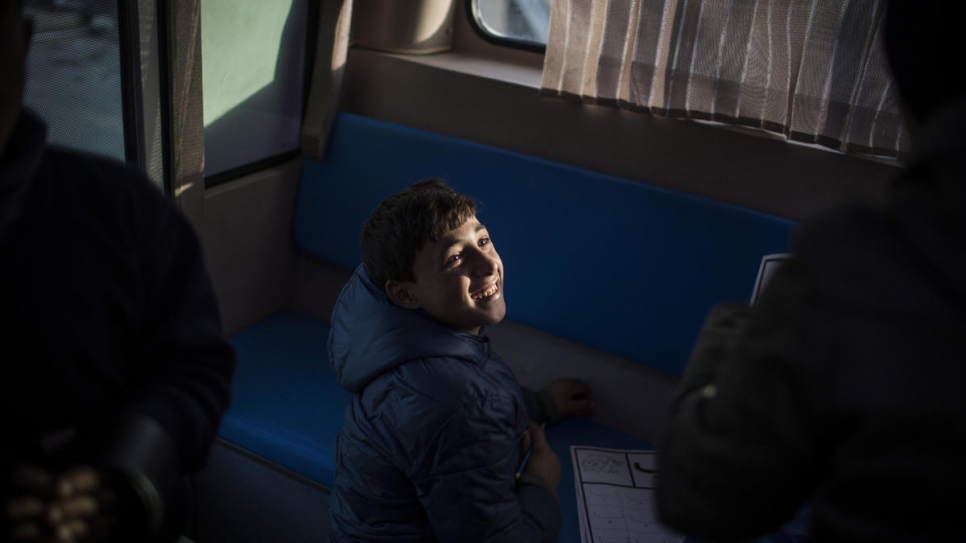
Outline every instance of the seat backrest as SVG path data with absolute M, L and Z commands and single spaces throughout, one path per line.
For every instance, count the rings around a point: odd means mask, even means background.
M 305 160 L 297 202 L 294 229 L 295 243 L 305 254 L 352 269 L 360 263 L 359 235 L 366 218 L 385 197 L 421 179 L 436 176 L 477 201 L 479 220 L 487 226 L 504 263 L 508 319 L 675 374 L 682 373 L 696 335 L 710 307 L 722 301 L 749 300 L 762 255 L 786 251 L 797 223 L 760 212 L 466 141 L 342 112 L 337 116 L 325 161 Z

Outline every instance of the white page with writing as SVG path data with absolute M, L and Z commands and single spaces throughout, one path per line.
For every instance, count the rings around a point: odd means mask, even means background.
M 656 467 L 656 452 L 652 450 L 620 450 L 578 446 L 570 446 L 574 470 L 578 513 L 583 543 L 681 543 L 686 537 L 658 523 L 654 501 L 654 490 L 657 478 Z

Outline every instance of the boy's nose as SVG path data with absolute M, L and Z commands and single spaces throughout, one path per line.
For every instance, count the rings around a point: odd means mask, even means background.
M 474 256 L 474 270 L 478 276 L 486 276 L 495 274 L 498 268 L 500 260 L 499 257 L 495 251 L 487 251 L 477 250 Z

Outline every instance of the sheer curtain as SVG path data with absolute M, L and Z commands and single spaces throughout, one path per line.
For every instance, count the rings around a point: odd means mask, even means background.
M 797 141 L 822 145 L 844 152 L 896 156 L 906 153 L 909 143 L 894 85 L 884 55 L 883 39 L 885 0 L 554 0 L 543 74 L 542 93 L 664 116 L 708 120 L 764 129 Z

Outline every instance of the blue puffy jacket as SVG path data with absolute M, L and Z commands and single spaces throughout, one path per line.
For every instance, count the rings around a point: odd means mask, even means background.
M 558 497 L 537 480 L 514 477 L 521 461 L 520 440 L 526 428 L 528 413 L 523 391 L 512 372 L 493 351 L 484 332 L 477 336 L 450 330 L 424 312 L 395 307 L 361 265 L 341 293 L 333 314 L 329 345 L 330 358 L 342 386 L 354 393 L 337 440 L 336 475 L 329 505 L 332 541 L 530 541 L 555 541 L 561 523 Z

